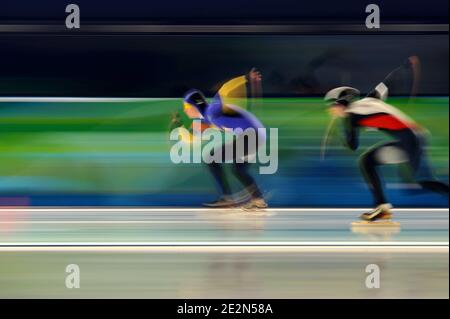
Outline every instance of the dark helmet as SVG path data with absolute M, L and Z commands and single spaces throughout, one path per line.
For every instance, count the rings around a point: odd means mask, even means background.
M 208 104 L 205 97 L 201 91 L 195 89 L 188 91 L 184 96 L 184 108 L 192 106 L 194 107 L 203 115 L 208 105 Z
M 324 98 L 325 102 L 331 105 L 338 103 L 346 106 L 352 102 L 354 100 L 360 96 L 360 91 L 354 88 L 350 87 L 338 87 L 328 92 Z

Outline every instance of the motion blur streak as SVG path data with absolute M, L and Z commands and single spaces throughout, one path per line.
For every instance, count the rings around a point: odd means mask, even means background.
M 213 181 L 202 165 L 175 165 L 170 161 L 168 131 L 168 123 L 171 112 L 179 110 L 182 104 L 180 99 L 72 99 L 25 99 L 21 102 L 16 98 L 8 98 L 0 103 L 0 203 L 9 206 L 21 206 L 25 197 L 29 206 L 175 206 L 182 207 L 197 206 L 215 196 Z M 254 111 L 267 127 L 279 128 L 279 172 L 273 176 L 257 176 L 271 205 L 279 207 L 362 207 L 372 202 L 370 196 L 355 164 L 359 154 L 350 154 L 340 147 L 337 140 L 328 152 L 326 161 L 320 161 L 320 146 L 324 128 L 328 121 L 321 98 L 266 98 L 257 102 Z M 412 104 L 408 99 L 392 98 L 391 102 L 428 128 L 433 135 L 429 150 L 437 177 L 443 180 L 448 179 L 448 97 L 418 98 Z M 447 199 L 412 188 L 408 184 L 400 183 L 396 169 L 387 169 L 386 180 L 390 197 L 397 207 L 447 207 Z M 382 133 L 372 132 L 363 136 L 361 150 L 379 140 Z

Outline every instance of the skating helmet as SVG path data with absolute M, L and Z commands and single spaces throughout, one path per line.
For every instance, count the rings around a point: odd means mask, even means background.
M 360 96 L 360 91 L 354 88 L 350 87 L 344 87 L 346 86 L 342 87 L 339 87 L 332 90 L 327 93 L 324 99 L 327 104 L 331 106 L 331 105 L 336 104 L 341 104 L 346 106 L 356 99 Z
M 194 107 L 203 115 L 208 105 L 208 104 L 205 97 L 201 91 L 194 89 L 189 91 L 184 95 L 184 108 Z

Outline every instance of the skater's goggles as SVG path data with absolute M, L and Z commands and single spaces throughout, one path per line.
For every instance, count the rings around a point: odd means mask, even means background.
M 342 100 L 328 100 L 330 101 L 326 101 L 326 106 L 330 108 L 336 106 L 340 106 L 347 107 L 348 105 L 348 101 Z
M 189 110 L 189 109 L 193 108 L 197 110 L 198 110 L 197 107 L 196 107 L 193 105 L 187 102 L 184 102 L 184 103 L 183 107 L 185 111 Z

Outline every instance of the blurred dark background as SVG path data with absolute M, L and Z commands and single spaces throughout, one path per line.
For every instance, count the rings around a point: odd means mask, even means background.
M 145 0 L 112 1 L 108 0 L 76 0 L 72 1 L 50 0 L 1 0 L 0 5 L 0 19 L 7 20 L 22 20 L 29 23 L 34 20 L 49 20 L 64 21 L 65 17 L 64 8 L 71 3 L 79 4 L 84 19 L 100 21 L 105 20 L 116 20 L 132 22 L 140 21 L 162 21 L 172 23 L 196 23 L 194 24 L 223 22 L 234 23 L 253 23 L 260 21 L 267 23 L 274 21 L 305 23 L 337 22 L 341 23 L 344 21 L 358 23 L 365 20 L 365 7 L 371 3 L 377 3 L 381 8 L 383 21 L 387 23 L 448 23 L 448 0 L 382 0 L 372 1 L 350 0 L 341 1 L 325 0 L 308 1 L 302 0 L 232 0 L 222 1 L 200 0 L 167 0 L 163 1 Z
M 365 7 L 370 3 L 356 0 L 338 1 L 261 0 L 257 1 L 209 1 L 203 0 L 181 1 L 155 1 L 139 0 L 119 1 L 1 0 L 0 5 L 0 96 L 95 96 L 136 97 L 178 97 L 194 86 L 211 96 L 224 80 L 246 72 L 252 67 L 257 67 L 264 73 L 264 96 L 317 96 L 338 85 L 353 85 L 366 92 L 410 55 L 418 55 L 422 60 L 424 70 L 420 95 L 448 95 L 448 32 L 408 32 L 372 32 L 353 34 L 333 34 L 333 27 L 328 28 L 329 32 L 290 35 L 282 34 L 242 34 L 235 31 L 228 34 L 156 34 L 128 32 L 105 34 L 83 31 L 83 25 L 114 24 L 150 25 L 155 24 L 271 24 L 314 25 L 353 24 L 363 26 L 366 18 Z M 414 24 L 417 31 L 431 24 L 448 25 L 448 0 L 428 0 L 389 1 L 379 0 L 382 24 Z M 81 9 L 82 29 L 77 32 L 64 30 L 65 8 L 69 3 L 77 3 Z M 1 25 L 33 25 L 27 32 L 7 32 Z M 43 24 L 61 26 L 61 30 L 55 33 L 40 31 Z M 410 93 L 401 90 L 391 93 L 395 95 L 404 95 Z
M 92 96 L 139 97 L 178 97 L 194 86 L 211 96 L 223 81 L 246 72 L 254 66 L 260 69 L 264 76 L 264 96 L 314 96 L 321 95 L 331 88 L 341 85 L 351 85 L 367 92 L 410 55 L 419 55 L 423 64 L 423 75 L 419 95 L 448 95 L 448 35 L 352 35 L 330 36 L 320 35 L 286 36 L 211 35 L 207 36 L 133 35 L 82 35 L 76 36 L 44 35 L 0 36 L 0 96 Z M 409 95 L 408 91 L 396 90 L 392 95 Z

